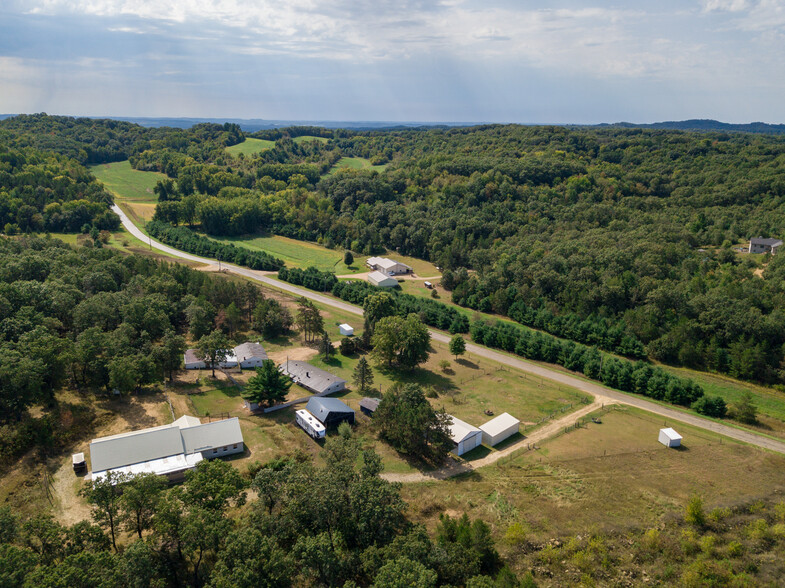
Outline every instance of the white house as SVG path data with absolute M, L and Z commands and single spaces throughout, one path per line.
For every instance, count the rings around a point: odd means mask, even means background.
M 339 325 L 339 331 L 341 335 L 346 336 L 352 336 L 354 333 L 354 329 L 348 324 L 344 323 Z
M 672 448 L 678 448 L 681 444 L 682 436 L 677 433 L 673 428 L 664 428 L 659 430 L 659 442 L 667 447 Z
M 368 282 L 377 287 L 387 288 L 390 287 L 396 287 L 398 284 L 397 280 L 382 273 L 378 271 L 372 271 L 368 276 Z
M 243 369 L 255 368 L 260 367 L 264 361 L 268 359 L 265 349 L 261 344 L 253 342 L 247 342 L 239 345 L 234 348 L 234 353 L 236 357 L 238 365 Z
M 449 427 L 450 435 L 455 446 L 452 452 L 459 456 L 474 449 L 482 444 L 482 431 L 478 428 L 471 425 L 451 415 L 448 415 L 451 419 Z
M 277 369 L 287 375 L 296 383 L 317 395 L 321 396 L 339 392 L 345 389 L 346 384 L 345 380 L 331 373 L 316 367 L 306 362 L 293 360 L 288 360 Z
M 210 367 L 203 357 L 201 358 L 197 349 L 187 349 L 184 355 L 184 359 L 185 369 L 206 369 Z M 226 360 L 217 363 L 219 364 L 215 367 L 224 368 L 229 368 L 238 366 L 236 354 L 234 354 L 234 350 L 226 350 Z
M 764 238 L 760 237 L 754 238 L 750 238 L 749 253 L 771 253 L 772 255 L 776 254 L 779 249 L 783 244 L 783 241 L 775 238 Z
M 233 418 L 202 424 L 197 417 L 183 416 L 171 424 L 95 439 L 90 444 L 90 451 L 93 480 L 103 479 L 109 472 L 127 474 L 151 473 L 163 476 L 173 482 L 182 480 L 186 471 L 195 468 L 202 460 L 244 452 L 244 442 L 238 418 Z
M 395 261 L 387 258 L 377 257 L 370 257 L 366 262 L 367 266 L 388 276 L 410 273 L 413 269 L 404 263 Z
M 518 433 L 520 421 L 506 412 L 483 424 L 479 427 L 482 432 L 482 441 L 487 445 L 492 447 L 504 440 Z

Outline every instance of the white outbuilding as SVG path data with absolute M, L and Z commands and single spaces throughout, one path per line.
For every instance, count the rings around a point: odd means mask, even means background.
M 482 431 L 478 428 L 471 425 L 451 415 L 447 415 L 451 418 L 449 427 L 450 435 L 455 446 L 451 452 L 459 456 L 474 449 L 482 444 Z
M 492 447 L 504 440 L 518 433 L 520 421 L 506 412 L 480 426 L 482 433 L 482 441 L 487 445 Z
M 354 333 L 354 329 L 348 324 L 344 323 L 339 325 L 339 331 L 342 336 L 352 336 Z
M 368 282 L 374 286 L 384 288 L 395 287 L 399 284 L 396 279 L 388 276 L 378 271 L 372 271 L 368 276 Z
M 681 446 L 682 436 L 676 432 L 673 428 L 664 428 L 659 430 L 659 442 L 668 447 L 673 448 L 677 448 Z
M 241 369 L 247 369 L 261 367 L 268 357 L 264 348 L 261 344 L 254 342 L 247 342 L 239 345 L 234 348 L 234 352 L 237 362 Z

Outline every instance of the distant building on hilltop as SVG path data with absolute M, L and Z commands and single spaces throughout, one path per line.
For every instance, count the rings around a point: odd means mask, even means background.
M 783 245 L 783 241 L 778 239 L 772 238 L 754 237 L 750 239 L 749 252 L 752 253 L 771 253 L 772 255 L 776 254 L 779 248 Z

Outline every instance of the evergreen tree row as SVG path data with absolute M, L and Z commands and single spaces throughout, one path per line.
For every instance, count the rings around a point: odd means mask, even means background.
M 215 258 L 238 265 L 245 266 L 255 270 L 271 271 L 278 270 L 283 267 L 283 261 L 264 252 L 254 251 L 241 247 L 236 247 L 231 244 L 223 244 L 197 234 L 185 227 L 174 227 L 166 223 L 154 220 L 147 224 L 147 230 L 150 235 L 168 245 L 197 255 Z

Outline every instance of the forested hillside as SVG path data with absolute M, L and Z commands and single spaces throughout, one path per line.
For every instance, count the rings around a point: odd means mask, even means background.
M 738 254 L 730 247 L 756 236 L 785 236 L 785 138 L 779 136 L 630 129 L 568 129 L 557 127 L 484 126 L 471 128 L 357 132 L 308 129 L 275 130 L 263 135 L 276 141 L 274 147 L 252 155 L 233 157 L 217 147 L 224 135 L 201 138 L 199 129 L 154 129 L 157 138 L 130 153 L 134 167 L 165 172 L 172 180 L 159 185 L 158 221 L 198 226 L 211 235 L 236 235 L 265 231 L 369 254 L 389 250 L 430 260 L 445 268 L 444 282 L 456 303 L 479 310 L 495 312 L 562 337 L 590 343 L 586 329 L 597 329 L 642 343 L 649 358 L 771 383 L 785 382 L 782 366 L 785 331 L 782 261 Z M 351 171 L 325 175 L 340 157 L 362 157 L 388 167 L 382 172 Z M 37 116 L 34 127 L 71 137 L 60 120 Z M 20 142 L 29 135 L 23 120 L 2 121 Z M 326 142 L 292 140 L 306 133 L 330 139 Z

